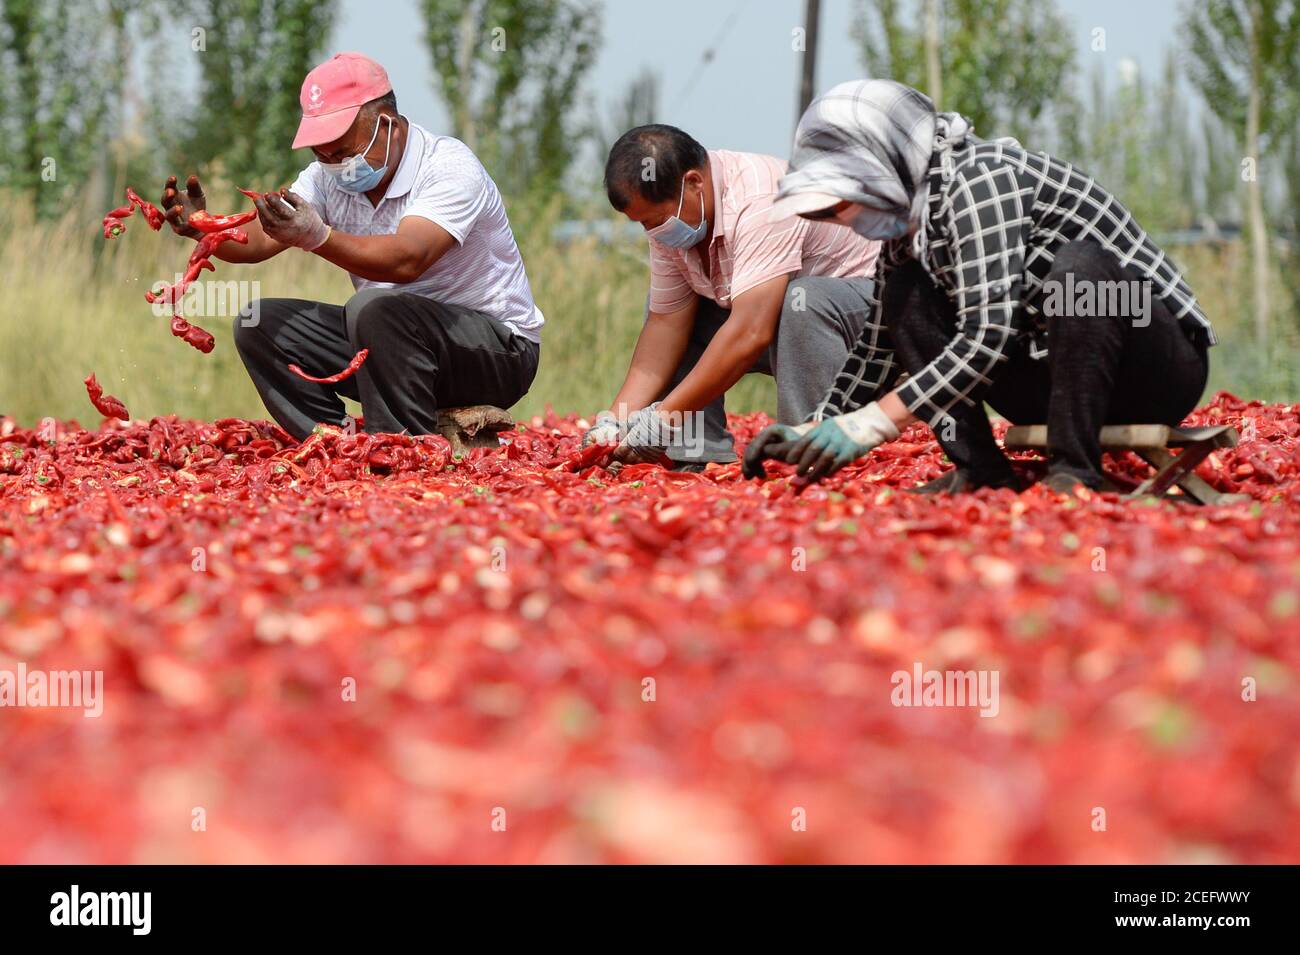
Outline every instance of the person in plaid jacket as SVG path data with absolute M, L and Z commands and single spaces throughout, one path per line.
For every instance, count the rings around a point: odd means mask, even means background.
M 995 443 L 984 403 L 1017 424 L 1048 424 L 1049 485 L 1058 490 L 1104 487 L 1099 436 L 1103 424 L 1149 422 L 1177 425 L 1199 400 L 1208 376 L 1207 348 L 1216 343 L 1211 326 L 1178 271 L 1122 204 L 1081 169 L 1043 152 L 1029 152 L 1012 139 L 981 140 L 958 113 L 937 113 L 924 93 L 888 80 L 864 80 L 838 85 L 809 106 L 797 129 L 794 154 L 770 215 L 832 220 L 883 242 L 870 318 L 825 399 L 802 426 L 773 425 L 758 435 L 746 453 L 746 474 L 758 476 L 767 457 L 794 463 L 802 476 L 815 480 L 860 457 L 917 419 L 929 423 L 955 468 L 919 490 L 933 492 L 1019 486 L 1015 473 Z

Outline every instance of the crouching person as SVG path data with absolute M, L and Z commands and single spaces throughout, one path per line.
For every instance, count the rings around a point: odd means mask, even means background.
M 653 125 L 630 129 L 612 146 L 604 175 L 610 204 L 648 232 L 650 253 L 650 290 L 646 317 L 623 386 L 583 440 L 619 445 L 614 456 L 623 461 L 654 460 L 665 454 L 680 468 L 700 470 L 709 462 L 734 462 L 733 439 L 727 428 L 723 396 L 746 372 L 760 372 L 775 376 L 778 420 L 801 423 L 812 414 L 858 338 L 881 338 L 884 329 L 869 326 L 869 308 L 878 243 L 827 223 L 793 220 L 775 224 L 767 220 L 786 162 L 766 155 L 704 149 L 695 139 L 673 126 Z
M 803 476 L 816 480 L 869 452 L 918 419 L 930 425 L 955 468 L 920 490 L 932 492 L 1018 486 L 1017 478 L 993 437 L 984 402 L 1016 424 L 1048 424 L 1049 486 L 1059 490 L 1102 487 L 1100 430 L 1106 423 L 1180 423 L 1201 397 L 1208 374 L 1207 349 L 1216 342 L 1210 325 L 1178 271 L 1122 205 L 1084 172 L 1045 153 L 1029 153 L 1012 140 L 980 141 L 957 113 L 936 114 L 925 95 L 892 81 L 870 80 L 841 84 L 813 103 L 798 125 L 794 155 L 772 216 L 799 215 L 838 222 L 862 235 L 884 240 L 872 324 L 888 323 L 894 348 L 888 355 L 877 341 L 860 339 L 811 423 L 797 429 L 776 425 L 759 434 L 746 453 L 746 474 L 760 476 L 767 457 L 796 464 Z M 909 377 L 890 391 L 876 369 L 897 362 Z
M 342 396 L 360 401 L 367 432 L 437 433 L 437 409 L 482 403 L 507 408 L 527 393 L 538 367 L 542 316 L 536 305 L 497 187 L 469 148 L 453 138 L 433 134 L 400 115 L 387 75 L 379 64 L 358 54 L 339 54 L 307 75 L 301 91 L 303 117 L 292 147 L 311 147 L 316 159 L 286 192 L 255 200 L 259 218 L 248 226 L 248 245 L 225 243 L 215 254 L 230 262 L 258 262 L 296 246 L 348 271 L 357 293 L 343 305 L 296 299 L 263 299 L 250 304 L 234 321 L 236 347 L 271 416 L 293 436 L 304 439 L 318 422 L 341 424 L 345 413 Z M 200 183 L 192 176 L 183 192 L 169 179 L 162 203 L 175 231 L 192 234 L 184 219 L 205 204 Z M 316 378 L 338 373 L 363 348 L 370 352 L 356 375 L 334 385 L 306 381 L 287 369 L 291 362 Z

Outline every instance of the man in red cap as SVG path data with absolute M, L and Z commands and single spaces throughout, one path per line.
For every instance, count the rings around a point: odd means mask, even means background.
M 234 321 L 236 347 L 270 414 L 289 432 L 302 439 L 320 422 L 340 424 L 346 414 L 341 396 L 359 400 L 367 432 L 434 433 L 438 408 L 485 403 L 508 408 L 526 393 L 537 370 L 543 316 L 536 306 L 497 186 L 469 148 L 458 140 L 429 132 L 400 115 L 387 73 L 377 62 L 356 53 L 340 53 L 308 73 L 301 90 L 302 119 L 292 147 L 310 147 L 315 158 L 289 189 L 256 201 L 259 218 L 248 226 L 249 244 L 224 243 L 215 254 L 229 262 L 260 262 L 293 247 L 324 258 L 349 272 L 356 292 L 343 306 L 299 299 L 261 299 L 249 304 Z M 192 175 L 183 191 L 169 178 L 161 201 L 174 231 L 197 238 L 186 219 L 206 204 L 198 178 Z M 292 362 L 318 378 L 338 372 L 363 347 L 370 353 L 357 375 L 336 384 L 311 383 L 287 371 Z

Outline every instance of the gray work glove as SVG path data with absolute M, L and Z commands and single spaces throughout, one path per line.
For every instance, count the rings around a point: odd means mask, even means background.
M 624 431 L 617 417 L 612 411 L 604 410 L 596 415 L 595 424 L 583 435 L 581 446 L 585 448 L 592 444 L 611 445 L 617 445 L 624 436 Z
M 656 462 L 664 460 L 668 447 L 678 439 L 680 429 L 665 422 L 658 412 L 660 401 L 633 413 L 628 417 L 626 433 L 613 454 L 615 460 L 627 464 Z
M 279 194 L 273 194 L 271 198 L 260 197 L 254 201 L 258 214 L 259 221 L 267 235 L 284 244 L 311 251 L 323 244 L 329 236 L 330 230 L 310 203 L 296 194 L 282 189 Z

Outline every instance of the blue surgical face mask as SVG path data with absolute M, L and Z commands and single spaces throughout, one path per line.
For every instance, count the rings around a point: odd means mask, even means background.
M 701 220 L 698 226 L 692 227 L 679 218 L 684 202 L 684 193 L 685 181 L 683 180 L 682 191 L 677 214 L 668 218 L 663 224 L 647 231 L 648 236 L 665 245 L 679 249 L 688 249 L 699 243 L 708 232 L 708 223 L 704 216 L 704 204 L 702 192 L 700 197 L 701 207 Z
M 857 205 L 854 209 L 844 211 L 841 222 L 851 227 L 857 234 L 869 239 L 884 241 L 899 238 L 907 234 L 909 230 L 909 219 L 896 213 L 887 212 L 863 205 Z
M 370 142 L 362 152 L 339 163 L 321 163 L 322 168 L 334 178 L 339 188 L 351 193 L 360 194 L 373 190 L 386 174 L 393 127 L 392 117 L 384 115 L 377 119 L 374 133 Z M 376 140 L 380 123 L 384 118 L 389 122 L 384 164 L 378 169 L 371 168 L 365 157 Z

